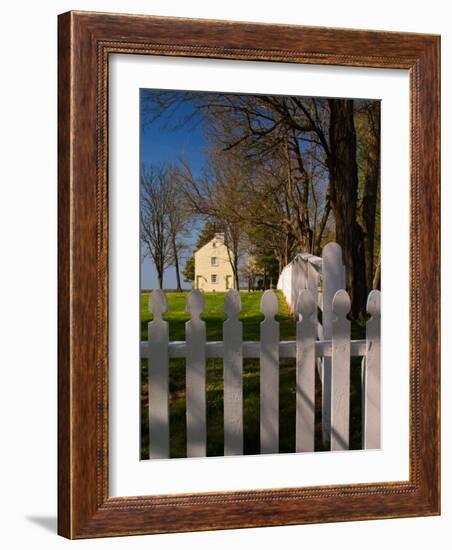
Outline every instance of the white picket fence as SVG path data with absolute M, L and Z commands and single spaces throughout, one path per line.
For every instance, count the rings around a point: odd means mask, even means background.
M 336 292 L 332 300 L 332 323 L 331 338 L 318 340 L 317 335 L 317 305 L 310 289 L 300 291 L 295 307 L 296 317 L 296 341 L 280 341 L 279 324 L 275 319 L 278 309 L 277 296 L 273 290 L 264 291 L 260 307 L 265 319 L 260 323 L 260 341 L 243 341 L 242 321 L 237 320 L 241 310 L 240 293 L 233 289 L 226 293 L 224 307 L 228 319 L 223 323 L 223 341 L 206 341 L 205 322 L 200 318 L 204 308 L 204 295 L 196 289 L 187 296 L 187 309 L 191 318 L 186 324 L 186 341 L 169 342 L 168 322 L 161 318 L 169 306 L 163 291 L 157 290 L 150 295 L 150 308 L 154 318 L 148 325 L 148 341 L 141 342 L 141 357 L 148 359 L 150 458 L 168 458 L 170 449 L 169 414 L 169 358 L 186 358 L 187 457 L 206 457 L 207 432 L 206 427 L 206 360 L 210 358 L 223 358 L 224 378 L 224 455 L 243 455 L 243 359 L 248 358 L 260 359 L 260 435 L 261 453 L 279 453 L 279 359 L 288 357 L 296 359 L 296 452 L 314 451 L 315 406 L 315 375 L 316 363 L 319 358 L 331 360 L 331 400 L 329 441 L 331 450 L 349 449 L 350 371 L 350 356 L 362 357 L 363 419 L 363 448 L 380 448 L 380 293 L 374 290 L 369 294 L 368 311 L 371 316 L 366 327 L 366 339 L 352 341 L 350 337 L 350 322 L 346 317 L 350 307 L 350 300 L 346 291 L 342 289 Z

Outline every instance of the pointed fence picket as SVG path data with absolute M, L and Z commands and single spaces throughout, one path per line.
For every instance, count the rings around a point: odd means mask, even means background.
M 187 308 L 191 318 L 186 324 L 186 341 L 168 342 L 168 323 L 161 318 L 168 308 L 166 297 L 162 291 L 153 291 L 149 303 L 154 318 L 148 325 L 148 342 L 141 342 L 141 356 L 148 359 L 150 458 L 169 458 L 168 368 L 170 358 L 182 357 L 186 358 L 187 457 L 206 457 L 207 432 L 206 427 L 206 359 L 211 358 L 223 358 L 224 380 L 224 456 L 243 454 L 243 359 L 248 358 L 260 359 L 260 413 L 261 453 L 279 453 L 279 358 L 295 358 L 296 368 L 296 401 L 295 444 L 297 452 L 314 451 L 315 415 L 315 373 L 318 361 L 328 359 L 331 365 L 331 384 L 328 439 L 331 450 L 349 449 L 350 369 L 351 357 L 362 357 L 363 433 L 363 449 L 380 448 L 380 292 L 372 291 L 369 296 L 367 309 L 371 316 L 366 327 L 366 340 L 350 340 L 350 323 L 347 318 L 350 307 L 350 298 L 343 288 L 335 292 L 331 305 L 332 319 L 331 338 L 319 340 L 317 332 L 316 301 L 312 289 L 304 289 L 299 295 L 295 310 L 297 317 L 295 341 L 280 341 L 279 324 L 275 318 L 279 308 L 276 294 L 271 290 L 265 292 L 261 302 L 261 311 L 265 315 L 260 327 L 260 341 L 244 341 L 242 324 L 238 317 L 241 310 L 240 294 L 234 289 L 227 293 L 224 306 L 227 319 L 223 325 L 223 341 L 207 342 L 205 323 L 201 318 L 204 307 L 204 297 L 198 289 L 188 293 Z
M 237 319 L 241 309 L 240 293 L 236 290 L 232 289 L 226 294 L 224 308 L 228 318 L 223 325 L 224 354 L 223 359 L 224 397 L 224 456 L 243 454 L 243 356 L 242 347 L 243 333 L 242 322 Z
M 296 331 L 296 452 L 309 451 L 314 451 L 315 421 L 315 370 L 316 366 L 315 357 L 316 324 L 312 316 L 316 309 L 316 304 L 310 291 L 306 289 L 301 292 L 297 304 L 297 311 L 299 315 Z
M 261 454 L 279 452 L 279 324 L 274 318 L 278 311 L 278 303 L 276 295 L 272 290 L 266 290 L 263 295 L 261 303 L 261 311 L 265 317 L 260 326 L 260 424 Z
M 364 397 L 363 416 L 363 448 L 368 449 L 376 449 L 380 448 L 380 291 L 374 290 L 369 293 L 367 304 L 367 312 L 371 316 L 366 325 L 366 355 L 363 362 L 363 393 Z
M 169 309 L 165 294 L 160 290 L 156 290 L 150 295 L 149 307 L 154 319 L 148 323 L 148 344 L 149 348 L 148 367 L 148 378 L 149 400 L 152 405 L 149 409 L 149 420 L 150 458 L 169 458 L 170 439 L 169 428 L 169 370 L 168 349 L 169 337 L 168 322 L 163 320 L 162 315 Z
M 186 409 L 187 431 L 187 457 L 201 457 L 206 456 L 207 435 L 206 422 L 206 355 L 205 351 L 206 335 L 205 322 L 199 317 L 204 310 L 204 295 L 198 290 L 194 290 L 188 295 L 187 304 L 187 311 L 192 317 L 186 324 Z
M 331 450 L 344 450 L 349 448 L 349 421 L 350 399 L 350 321 L 345 317 L 350 310 L 350 298 L 345 290 L 338 290 L 334 296 L 332 303 L 332 312 L 336 317 L 332 324 L 332 328 L 331 403 L 331 423 L 330 446 Z

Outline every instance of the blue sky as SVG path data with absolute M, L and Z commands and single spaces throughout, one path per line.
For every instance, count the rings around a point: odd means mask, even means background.
M 143 112 L 146 107 L 146 101 L 141 90 L 140 97 L 140 164 L 157 163 L 168 161 L 174 162 L 182 155 L 188 160 L 195 174 L 200 171 L 204 163 L 203 149 L 206 144 L 202 124 L 190 124 L 178 129 L 172 129 L 172 126 L 194 113 L 194 107 L 188 102 L 181 104 L 176 111 L 171 113 L 171 117 L 156 121 L 151 124 L 145 122 Z M 154 266 L 147 257 L 141 264 L 141 288 L 157 288 L 157 278 Z M 164 288 L 176 288 L 176 278 L 175 269 L 171 267 L 164 272 Z M 197 235 L 195 231 L 191 240 L 192 245 L 196 241 Z M 183 283 L 183 288 L 191 288 L 190 283 Z M 181 270 L 185 264 L 186 256 L 182 260 Z M 148 89 L 145 94 L 150 94 Z

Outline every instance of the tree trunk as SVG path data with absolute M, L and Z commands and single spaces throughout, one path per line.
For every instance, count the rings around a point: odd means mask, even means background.
M 296 139 L 289 143 L 289 138 L 286 143 L 287 181 L 287 186 L 286 191 L 287 197 L 286 204 L 290 205 L 287 212 L 289 218 L 290 216 L 290 211 L 293 210 L 293 216 L 292 225 L 293 231 L 297 238 L 299 250 L 303 252 L 310 252 L 312 248 L 313 238 L 313 232 L 310 226 L 309 209 L 309 189 L 310 185 L 309 178 L 304 165 L 298 142 Z M 290 151 L 294 152 L 296 163 L 296 170 L 292 167 Z
M 177 286 L 177 291 L 180 292 L 182 291 L 181 282 L 180 271 L 178 254 L 177 249 L 176 239 L 174 233 L 172 235 L 172 245 L 174 260 L 174 264 L 176 272 Z
M 163 271 L 158 270 L 157 273 L 158 277 L 158 281 L 159 289 L 163 289 Z
M 376 211 L 377 206 L 379 179 L 380 151 L 379 129 L 380 123 L 379 103 L 375 102 L 369 115 L 369 129 L 367 143 L 367 156 L 364 168 L 364 188 L 362 204 L 362 214 L 364 237 L 365 258 L 366 272 L 366 284 L 368 289 L 372 288 L 373 284 L 374 268 L 374 254 Z
M 233 269 L 233 273 L 235 281 L 235 284 L 236 290 L 239 290 L 239 281 L 238 264 L 237 257 L 234 253 L 234 257 L 233 264 L 234 264 Z
M 314 254 L 319 256 L 321 255 L 323 234 L 329 217 L 331 209 L 331 204 L 329 198 L 328 198 L 319 224 L 316 237 L 314 250 Z
M 231 231 L 229 236 L 226 228 L 225 231 L 225 245 L 226 245 L 229 262 L 233 272 L 234 282 L 236 290 L 239 290 L 239 284 L 238 261 L 238 250 L 239 244 L 237 238 L 234 238 L 234 235 Z
M 353 100 L 329 99 L 331 117 L 329 134 L 330 138 L 330 152 L 329 159 L 331 194 L 332 206 L 335 218 L 336 232 L 336 241 L 342 248 L 344 262 L 346 269 L 346 281 L 352 304 L 351 309 L 351 315 L 353 319 L 364 318 L 366 309 L 366 299 L 367 295 L 364 250 L 364 241 L 362 228 L 357 221 L 357 205 L 358 175 L 356 157 L 356 136 L 354 122 L 354 115 Z

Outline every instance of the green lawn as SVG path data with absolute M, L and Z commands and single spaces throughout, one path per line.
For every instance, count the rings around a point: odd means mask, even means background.
M 241 292 L 242 311 L 239 318 L 243 323 L 243 340 L 259 340 L 259 323 L 265 318 L 260 312 L 260 302 L 262 298 L 263 292 Z M 202 317 L 206 323 L 207 340 L 222 340 L 222 323 L 227 319 L 224 310 L 224 292 L 216 292 L 214 293 L 205 293 L 205 311 Z M 187 293 L 170 292 L 166 294 L 168 299 L 168 310 L 163 319 L 169 321 L 170 335 L 170 340 L 185 340 L 185 322 L 189 320 L 189 316 L 185 310 Z M 277 291 L 280 313 L 276 318 L 280 323 L 280 334 L 282 340 L 289 340 L 295 337 L 295 326 L 287 304 L 282 293 Z M 153 318 L 149 311 L 149 292 L 143 292 L 141 296 L 141 340 L 147 340 L 147 323 Z
M 221 359 L 208 359 L 207 364 L 207 456 L 223 456 L 223 368 Z M 171 359 L 170 364 L 170 452 L 172 458 L 186 457 L 185 359 Z M 244 362 L 243 389 L 244 395 L 244 454 L 259 454 L 259 360 L 247 358 Z M 280 452 L 295 452 L 295 359 L 280 359 Z M 259 310 L 263 292 L 241 292 L 242 310 L 239 318 L 243 323 L 244 340 L 259 340 L 259 325 L 263 318 Z M 185 340 L 185 322 L 190 320 L 185 308 L 187 293 L 168 292 L 167 295 L 169 307 L 164 317 L 169 323 L 170 340 Z M 223 307 L 225 293 L 205 293 L 205 311 L 202 318 L 206 321 L 207 340 L 222 340 L 222 323 L 226 318 Z M 360 359 L 352 360 L 351 389 L 351 448 L 360 448 L 361 434 L 361 416 Z M 141 366 L 141 459 L 147 459 L 149 450 L 147 376 L 147 361 L 143 360 Z M 280 323 L 280 332 L 281 340 L 295 340 L 295 323 L 282 293 L 277 291 L 280 310 L 276 318 Z M 323 450 L 321 439 L 321 389 L 320 382 L 317 378 L 316 391 L 316 450 Z M 148 308 L 149 293 L 143 292 L 141 298 L 141 340 L 147 340 L 147 324 L 152 318 Z M 363 338 L 363 327 L 354 324 L 352 330 L 352 338 Z

